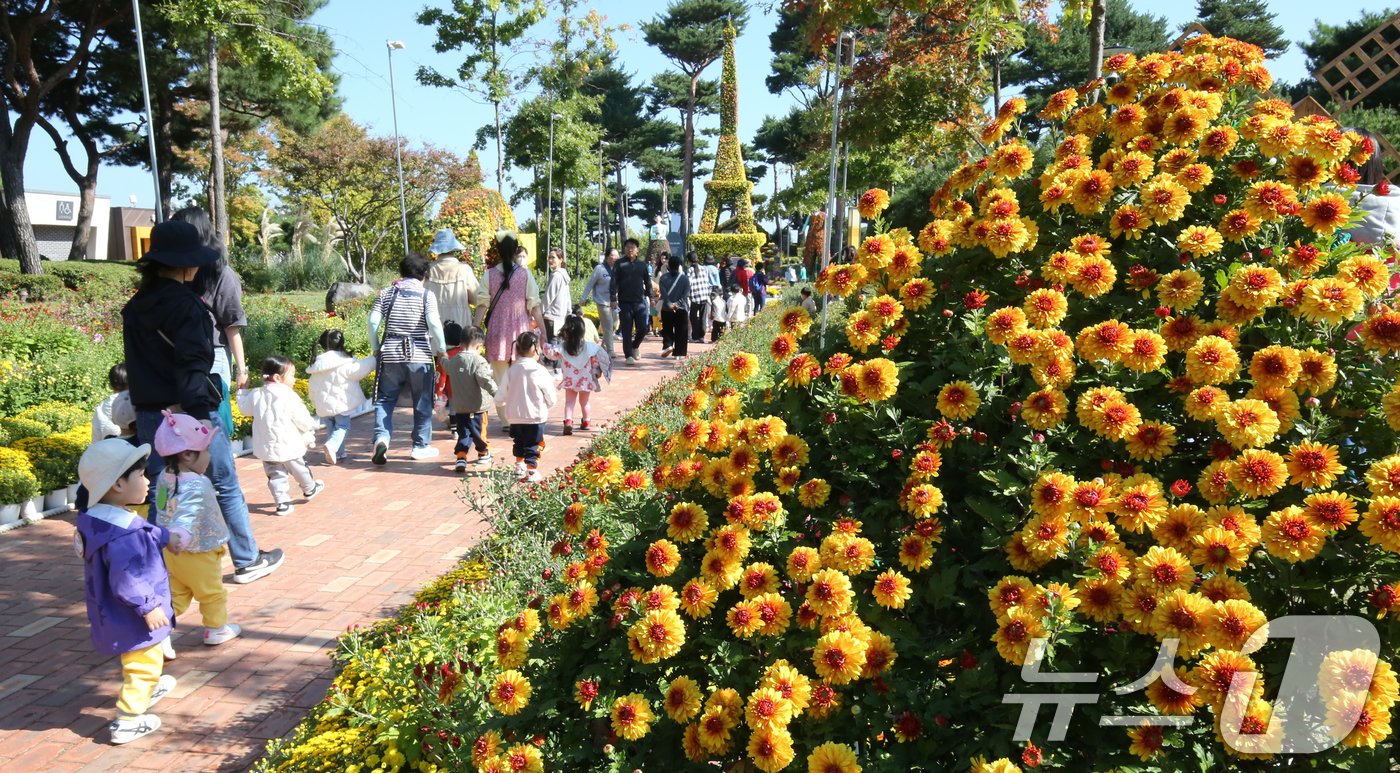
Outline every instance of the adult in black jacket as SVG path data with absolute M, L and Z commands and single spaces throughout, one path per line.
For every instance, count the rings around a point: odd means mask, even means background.
M 640 242 L 630 237 L 624 244 L 624 258 L 614 266 L 611 279 L 610 296 L 614 307 L 619 310 L 620 331 L 626 363 L 632 364 L 637 361 L 637 351 L 647 331 L 648 321 L 646 302 L 650 294 L 650 277 L 647 264 L 637 258 Z
M 122 310 L 124 351 L 131 401 L 137 412 L 137 436 L 140 443 L 152 443 L 164 410 L 191 414 L 210 426 L 215 436 L 209 447 L 211 459 L 206 473 L 214 485 L 230 534 L 230 548 L 237 582 L 248 583 L 274 571 L 283 562 L 282 550 L 259 551 L 252 533 L 248 510 L 238 481 L 231 446 L 219 420 L 218 411 L 222 388 L 220 375 L 210 373 L 214 356 L 213 320 L 209 309 L 189 285 L 200 267 L 218 260 L 218 251 L 204 245 L 195 225 L 169 220 L 152 228 L 150 250 L 137 265 L 142 278 L 137 292 Z M 148 460 L 147 475 L 151 482 L 151 500 L 153 504 L 156 482 L 166 462 L 154 453 Z

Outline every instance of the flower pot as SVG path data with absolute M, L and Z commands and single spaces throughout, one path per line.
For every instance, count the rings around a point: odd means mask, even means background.
M 0 506 L 0 526 L 16 523 L 21 520 L 21 511 L 22 505 L 18 504 L 4 504 Z
M 75 505 L 77 500 L 77 495 L 80 484 L 75 483 L 67 487 L 66 492 L 68 504 Z
M 245 442 L 243 438 L 237 438 L 230 441 L 232 451 L 235 455 L 241 453 L 244 449 Z
M 41 509 L 44 511 L 48 511 L 67 507 L 68 502 L 67 495 L 67 489 L 66 488 L 57 489 L 46 494 L 43 498 L 43 505 Z
M 43 495 L 33 498 L 21 504 L 21 518 L 28 519 L 36 518 L 42 510 L 43 500 Z

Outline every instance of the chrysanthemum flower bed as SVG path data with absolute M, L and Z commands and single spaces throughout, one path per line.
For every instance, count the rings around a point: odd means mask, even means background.
M 573 556 L 562 537 L 558 514 L 570 504 L 598 493 L 572 470 L 525 489 L 508 476 L 488 478 L 481 490 L 463 498 L 466 514 L 489 521 L 492 533 L 453 570 L 426 586 L 399 615 L 369 627 L 356 627 L 341 636 L 333 657 L 338 673 L 325 699 L 287 739 L 273 742 L 256 769 L 264 771 L 472 770 L 471 745 L 494 713 L 485 687 L 495 679 L 500 621 L 509 618 L 533 631 L 540 619 L 534 611 L 516 617 L 522 602 L 540 598 L 538 587 L 555 585 Z M 589 452 L 636 470 L 649 470 L 657 460 L 650 436 L 665 436 L 686 422 L 680 403 L 691 392 L 689 376 L 660 386 L 620 423 L 599 436 Z M 768 313 L 736 332 L 685 372 L 692 373 L 709 361 L 723 361 L 733 352 L 765 345 L 776 333 L 777 313 Z M 616 542 L 631 538 L 638 529 L 625 512 L 601 513 L 595 525 Z M 781 366 L 768 362 L 765 370 L 773 372 Z
M 642 471 L 603 452 L 573 472 L 589 492 L 554 513 L 566 564 L 517 609 L 496 618 L 481 679 L 436 712 L 490 704 L 449 764 L 485 771 L 705 769 L 783 771 L 1015 770 L 1021 765 L 1081 770 L 1386 769 L 1396 682 L 1392 669 L 1400 543 L 1400 390 L 1396 386 L 1400 314 L 1390 309 L 1391 257 L 1342 240 L 1356 169 L 1375 149 L 1323 119 L 1294 120 L 1288 104 L 1266 98 L 1270 80 L 1257 47 L 1205 37 L 1175 54 L 1110 58 L 1111 83 L 1055 94 L 1042 116 L 1052 122 L 1045 164 L 1015 135 L 1023 102 L 1012 99 L 981 136 L 989 151 L 958 169 L 931 203 L 933 221 L 917 235 L 897 229 L 867 237 L 854 264 L 829 267 L 818 280 L 823 292 L 848 299 L 867 289 L 863 307 L 822 334 L 803 310 L 786 310 L 772 343 L 697 374 L 679 427 L 633 429 L 631 443 L 657 449 L 656 465 Z M 1266 622 L 1290 615 L 1354 615 L 1378 629 L 1382 656 L 1331 650 L 1293 674 L 1317 700 L 1278 704 L 1290 642 L 1257 643 Z M 1075 705 L 1067 742 L 1050 741 L 1047 710 L 1028 741 L 1013 740 L 1020 709 L 1006 694 L 1095 693 Z M 1285 712 L 1341 743 L 1309 756 L 1278 757 Z M 1050 684 L 1022 679 L 1034 639 L 1045 641 L 1041 671 L 1088 673 L 1091 683 Z M 1166 641 L 1177 642 L 1169 677 L 1120 694 L 1111 689 L 1149 675 Z M 768 385 L 759 362 L 783 361 L 779 382 Z M 861 202 L 877 218 L 883 198 L 873 193 Z M 421 760 L 446 763 L 429 739 Z M 1115 727 L 1101 718 L 1142 717 Z

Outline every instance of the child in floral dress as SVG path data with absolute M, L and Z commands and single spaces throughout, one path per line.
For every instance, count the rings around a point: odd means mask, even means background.
M 590 411 L 589 402 L 592 393 L 602 391 L 601 379 L 611 380 L 611 361 L 606 351 L 599 344 L 586 340 L 584 319 L 575 313 L 565 319 L 561 335 L 561 344 L 557 346 L 546 344 L 545 349 L 547 356 L 560 362 L 562 377 L 560 387 L 564 390 L 565 404 L 563 434 L 571 435 L 573 431 L 572 422 L 575 404 L 578 404 L 581 419 L 580 430 L 590 429 Z

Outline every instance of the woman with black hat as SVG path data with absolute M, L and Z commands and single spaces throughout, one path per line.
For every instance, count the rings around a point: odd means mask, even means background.
M 219 420 L 218 411 L 222 391 L 221 376 L 211 373 L 214 357 L 213 321 L 210 310 L 189 285 L 200 268 L 219 259 L 219 251 L 205 245 L 196 226 L 185 222 L 169 221 L 157 224 L 151 232 L 151 250 L 136 264 L 142 279 L 137 291 L 122 311 L 124 349 L 131 400 L 137 412 L 137 436 L 140 443 L 152 443 L 163 409 L 189 414 L 209 424 L 215 435 L 209 448 L 211 459 L 207 474 L 216 487 L 217 498 L 230 531 L 230 547 L 237 583 L 248 583 L 274 572 L 283 562 L 282 550 L 259 551 L 253 536 L 247 507 L 236 475 L 231 446 Z M 148 461 L 147 473 L 153 488 L 165 461 L 154 454 Z

